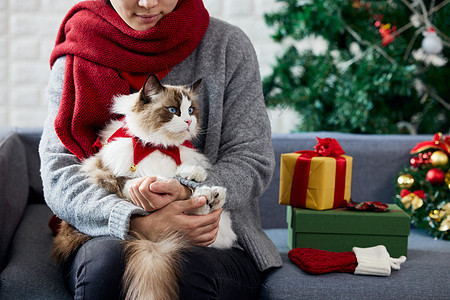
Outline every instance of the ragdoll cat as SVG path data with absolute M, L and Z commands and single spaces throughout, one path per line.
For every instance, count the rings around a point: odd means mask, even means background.
M 100 135 L 96 144 L 101 150 L 83 162 L 82 169 L 92 181 L 125 199 L 130 200 L 128 190 L 131 184 L 140 178 L 148 176 L 157 176 L 160 181 L 174 176 L 201 182 L 207 178 L 207 170 L 210 166 L 206 156 L 196 151 L 189 141 L 196 136 L 199 126 L 199 115 L 196 99 L 196 90 L 201 80 L 189 86 L 163 86 L 155 75 L 150 75 L 141 90 L 134 94 L 117 97 L 114 101 L 113 113 L 124 116 L 107 125 Z M 177 299 L 177 281 L 179 276 L 180 252 L 189 248 L 181 233 L 169 232 L 165 235 L 152 237 L 149 240 L 137 233 L 131 232 L 135 239 L 124 241 L 127 256 L 126 267 L 123 279 L 123 286 L 127 299 Z M 60 261 L 67 259 L 71 253 L 90 238 L 63 221 L 54 242 L 53 254 Z M 204 196 L 208 199 L 204 207 L 186 212 L 188 214 L 206 214 L 222 207 L 226 197 L 226 188 L 202 186 L 195 189 L 192 196 Z M 236 236 L 231 227 L 231 220 L 227 211 L 223 211 L 220 219 L 218 236 L 211 246 L 218 248 L 229 248 L 236 241 Z

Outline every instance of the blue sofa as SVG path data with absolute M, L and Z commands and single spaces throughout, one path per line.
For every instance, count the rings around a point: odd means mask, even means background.
M 333 273 L 322 275 L 310 275 L 305 273 L 287 259 L 287 240 L 286 207 L 278 205 L 279 164 L 280 154 L 299 150 L 312 149 L 316 142 L 315 137 L 333 137 L 337 139 L 345 151 L 354 158 L 352 189 L 353 201 L 377 201 L 393 203 L 394 183 L 399 170 L 409 159 L 409 150 L 418 142 L 432 139 L 432 135 L 412 136 L 343 134 L 341 133 L 321 132 L 280 135 L 273 134 L 273 143 L 277 164 L 272 181 L 268 189 L 260 199 L 261 222 L 267 234 L 276 244 L 284 262 L 282 267 L 269 272 L 261 290 L 260 299 L 350 299 L 450 299 L 450 241 L 435 240 L 422 231 L 412 228 L 409 238 L 408 258 L 399 271 L 393 271 L 390 277 L 365 276 L 343 273 Z M 47 224 L 52 213 L 43 201 L 41 180 L 39 174 L 39 160 L 37 149 L 41 133 L 40 129 L 10 128 L 0 128 L 0 299 L 70 299 L 71 296 L 64 286 L 60 268 L 50 256 L 52 236 Z

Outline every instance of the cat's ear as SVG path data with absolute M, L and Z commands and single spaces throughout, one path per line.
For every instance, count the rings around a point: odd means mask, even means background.
M 200 79 L 195 82 L 189 87 L 191 91 L 192 90 L 194 92 L 195 92 L 202 81 L 202 79 Z
M 151 102 L 151 96 L 158 94 L 164 90 L 164 88 L 161 84 L 157 76 L 153 74 L 151 74 L 147 79 L 141 91 L 142 98 L 147 102 Z

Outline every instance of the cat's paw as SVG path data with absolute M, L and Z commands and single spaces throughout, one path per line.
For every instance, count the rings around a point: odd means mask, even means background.
M 225 203 L 226 195 L 226 188 L 221 187 L 217 186 L 213 186 L 212 188 L 211 186 L 213 200 L 210 206 L 211 207 L 211 211 L 214 211 L 220 208 L 222 208 Z
M 190 165 L 181 165 L 177 168 L 176 175 L 183 178 L 184 178 L 188 180 L 192 180 L 197 182 L 201 182 L 205 181 L 207 177 L 207 173 L 206 171 L 203 167 Z
M 226 197 L 226 188 L 221 187 L 217 186 L 210 187 L 206 186 L 196 188 L 192 196 L 194 197 L 205 196 L 207 200 L 205 205 L 200 209 L 201 214 L 205 214 L 216 210 L 220 208 L 224 205 Z

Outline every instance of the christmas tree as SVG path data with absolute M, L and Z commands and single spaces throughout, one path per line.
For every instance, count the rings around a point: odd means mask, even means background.
M 411 215 L 411 223 L 420 228 L 425 229 L 428 233 L 436 238 L 450 240 L 450 165 L 449 161 L 450 149 L 450 136 L 444 136 L 440 133 L 434 135 L 433 141 L 428 141 L 422 142 L 415 146 L 411 151 L 412 157 L 409 165 L 405 166 L 400 172 L 397 181 L 397 192 L 395 198 L 396 203 Z
M 277 0 L 285 4 L 279 11 L 266 15 L 266 23 L 275 29 L 274 40 L 284 45 L 286 50 L 277 60 L 272 73 L 263 80 L 264 93 L 269 106 L 286 106 L 295 109 L 301 118 L 299 131 L 318 131 L 323 130 L 349 132 L 374 133 L 433 133 L 450 128 L 450 86 L 446 81 L 450 76 L 448 64 L 450 37 L 450 1 L 398 0 L 376 1 L 345 0 L 304 1 L 290 0 Z M 322 50 L 307 43 L 318 43 L 323 45 Z

